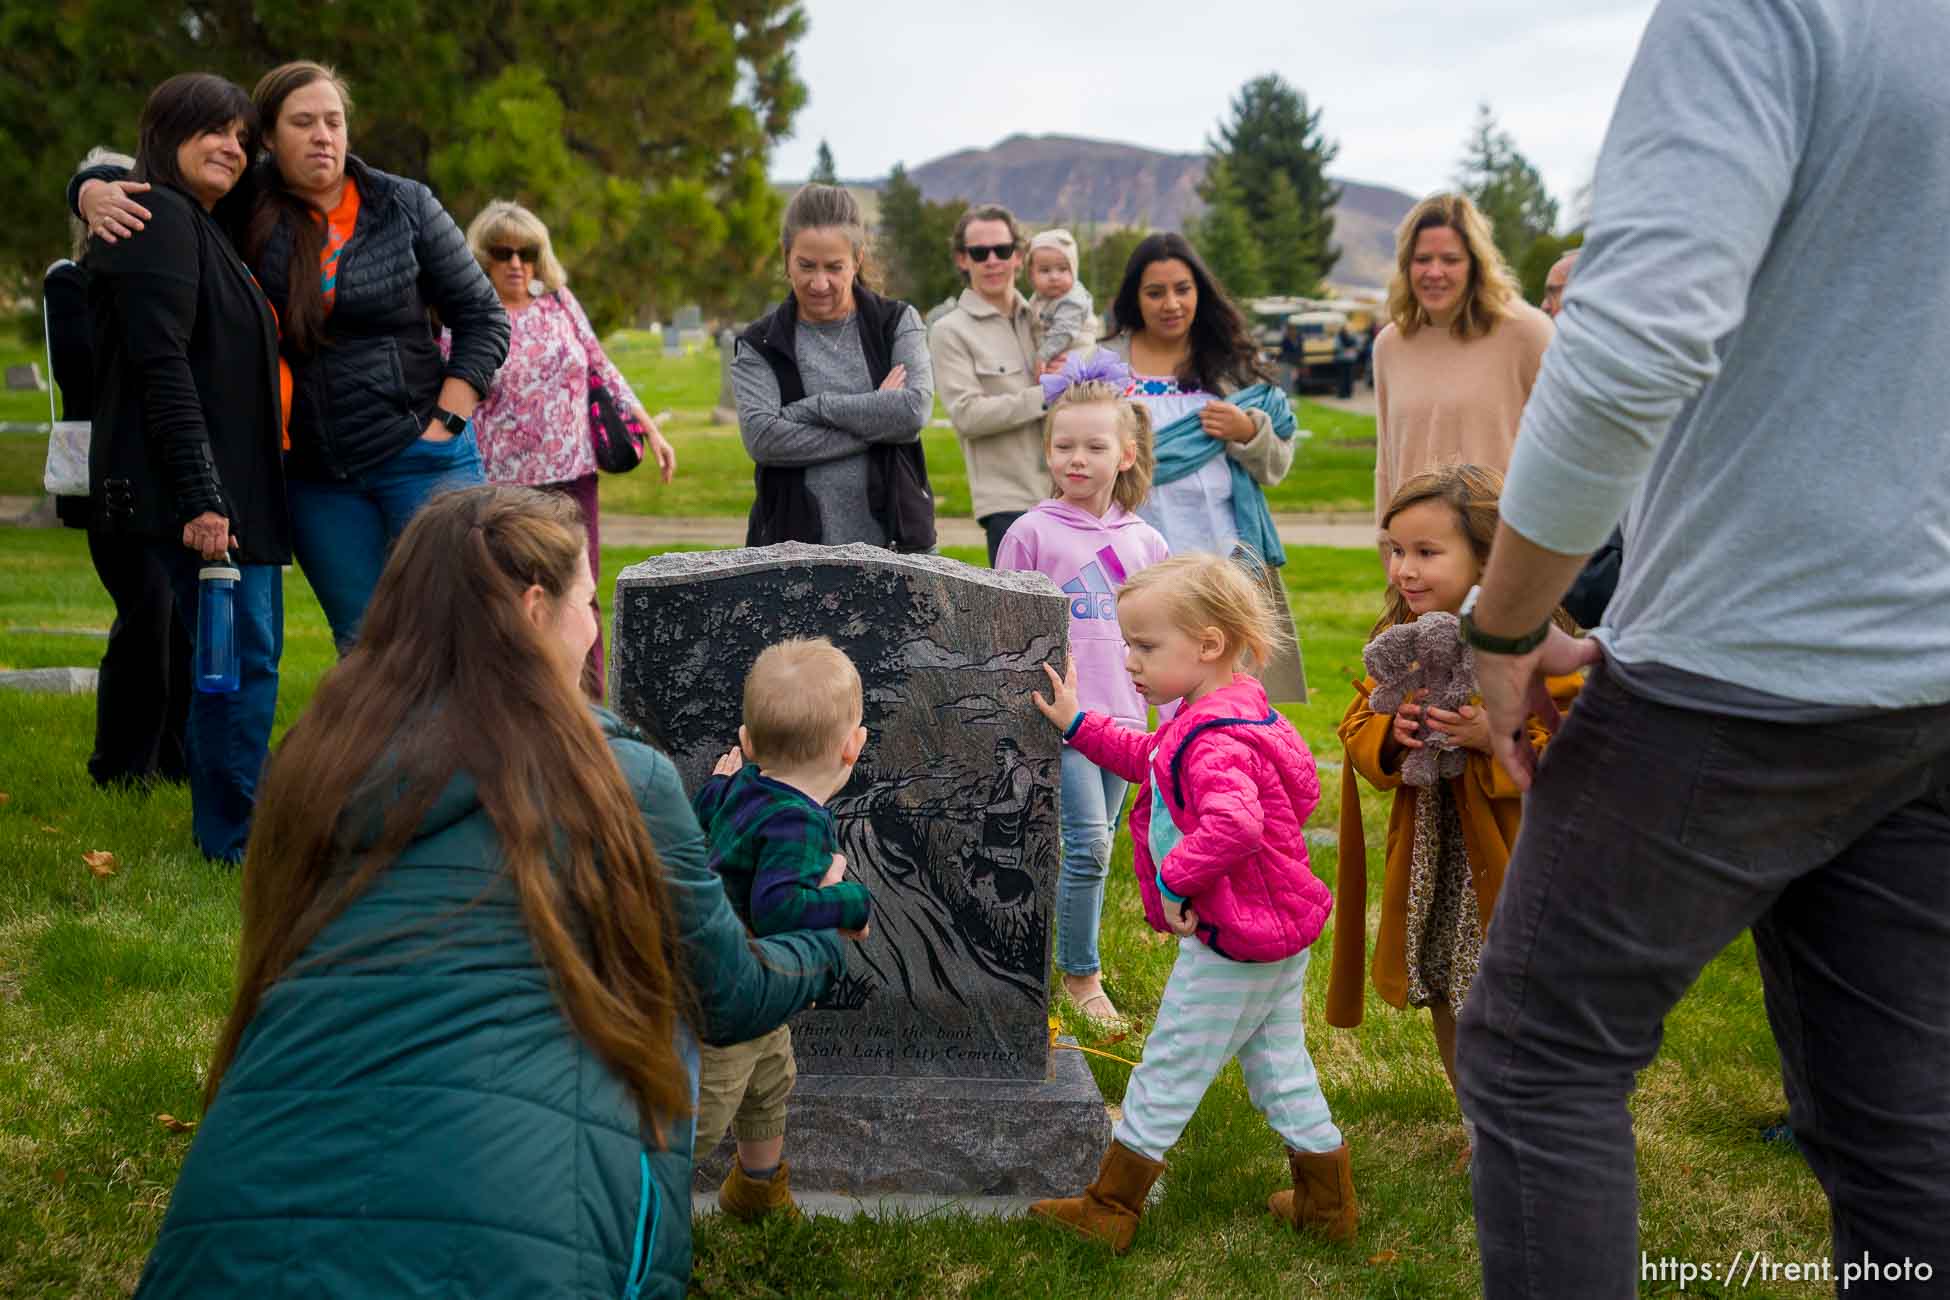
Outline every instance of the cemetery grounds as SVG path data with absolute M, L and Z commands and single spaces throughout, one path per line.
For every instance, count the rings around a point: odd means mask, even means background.
M 0 1296 L 123 1296 L 133 1289 L 199 1115 L 202 1078 L 233 981 L 239 888 L 235 872 L 202 863 L 189 846 L 188 793 L 172 787 L 147 796 L 95 790 L 82 767 L 92 743 L 94 698 L 0 693 Z M 1169 1159 L 1163 1200 L 1147 1212 L 1132 1252 L 1123 1258 L 1029 1219 L 976 1220 L 953 1213 L 744 1226 L 714 1215 L 697 1222 L 693 1291 L 702 1295 L 1462 1297 L 1478 1292 L 1468 1175 L 1454 1168 L 1462 1134 L 1424 1013 L 1396 1012 L 1369 993 L 1366 1022 L 1355 1032 L 1327 1027 L 1322 1009 L 1332 930 L 1317 942 L 1308 980 L 1309 1043 L 1329 1100 L 1351 1146 L 1363 1221 L 1356 1241 L 1339 1247 L 1277 1227 L 1263 1201 L 1287 1176 L 1280 1145 L 1248 1101 L 1237 1066 L 1228 1066 Z M 1711 964 L 1669 1021 L 1664 1046 L 1635 1093 L 1643 1251 L 1650 1257 L 1716 1264 L 1759 1252 L 1778 1262 L 1818 1262 L 1830 1250 L 1824 1199 L 1792 1144 L 1760 1140 L 1785 1109 L 1750 940 L 1744 938 Z M 666 361 L 652 337 L 624 333 L 610 347 L 650 411 L 670 410 L 680 476 L 666 489 L 647 471 L 602 482 L 604 514 L 742 517 L 750 503 L 750 467 L 734 430 L 709 426 L 719 373 L 714 349 Z M 1310 822 L 1314 869 L 1333 883 L 1340 752 L 1335 736 L 1379 601 L 1380 578 L 1372 552 L 1298 547 L 1285 571 L 1315 698 L 1289 713 L 1320 761 L 1324 799 Z M 78 531 L 0 529 L 0 669 L 95 665 L 112 612 Z M 1175 949 L 1144 924 L 1121 835 L 1102 918 L 1105 986 L 1135 1028 L 1108 1042 L 1066 1012 L 1062 1030 L 1107 1053 L 1137 1059 Z M 1374 421 L 1309 404 L 1298 410 L 1309 437 L 1272 503 L 1277 511 L 1366 509 L 1372 482 Z M 287 573 L 287 628 L 277 732 L 298 716 L 333 657 L 328 630 L 300 570 Z M 951 430 L 928 429 L 927 457 L 944 515 L 968 513 L 967 487 Z M 0 433 L 0 496 L 37 493 L 45 438 Z M 1378 914 L 1387 801 L 1364 788 L 1372 918 Z M 1121 1100 L 1130 1067 L 1093 1055 L 1088 1062 L 1109 1104 Z M 0 394 L 0 420 L 45 419 L 44 394 Z M 1741 1296 L 1821 1296 L 1830 1285 L 1754 1279 Z M 644 551 L 604 547 L 604 584 Z M 1677 1294 L 1676 1271 L 1642 1283 L 1643 1295 Z M 8 347 L 0 361 L 28 360 L 31 350 Z M 946 552 L 979 565 L 979 548 Z

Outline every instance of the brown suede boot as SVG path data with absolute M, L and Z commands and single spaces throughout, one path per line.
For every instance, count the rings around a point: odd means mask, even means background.
M 1117 1255 L 1129 1250 L 1149 1191 L 1165 1167 L 1163 1162 L 1145 1158 L 1113 1140 L 1104 1156 L 1097 1177 L 1081 1197 L 1039 1200 L 1030 1206 L 1030 1214 L 1066 1226 L 1084 1236 L 1105 1241 Z
M 800 1212 L 791 1195 L 789 1183 L 789 1165 L 783 1160 L 773 1177 L 766 1181 L 755 1180 L 746 1174 L 734 1156 L 730 1169 L 718 1192 L 718 1203 L 723 1213 L 750 1223 L 776 1211 L 793 1220 L 800 1218 Z
M 1287 1149 L 1293 1187 L 1275 1192 L 1267 1199 L 1270 1212 L 1296 1230 L 1315 1229 L 1333 1241 L 1347 1241 L 1355 1235 L 1359 1214 L 1352 1182 L 1349 1150 L 1345 1143 L 1331 1153 L 1308 1153 Z

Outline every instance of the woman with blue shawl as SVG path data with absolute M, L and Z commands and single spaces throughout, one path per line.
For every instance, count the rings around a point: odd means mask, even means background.
M 1279 571 L 1287 560 L 1262 489 L 1281 482 L 1294 459 L 1296 423 L 1284 394 L 1263 372 L 1244 318 L 1183 235 L 1168 231 L 1147 236 L 1132 252 L 1112 308 L 1114 332 L 1100 344 L 1125 361 L 1132 372 L 1127 395 L 1149 407 L 1155 430 L 1156 472 L 1151 494 L 1138 513 L 1163 534 L 1174 555 L 1200 551 L 1230 555 L 1255 571 L 1290 632 L 1293 625 Z M 1306 689 L 1296 636 L 1262 676 L 1271 701 L 1305 701 Z

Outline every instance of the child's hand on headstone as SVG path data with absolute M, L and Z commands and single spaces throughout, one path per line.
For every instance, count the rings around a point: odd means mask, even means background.
M 1073 657 L 1067 662 L 1065 674 L 1059 678 L 1053 667 L 1046 663 L 1042 665 L 1052 685 L 1052 698 L 1046 702 L 1040 692 L 1032 692 L 1032 701 L 1048 720 L 1060 730 L 1067 730 L 1079 711 L 1076 668 Z
M 713 774 L 727 776 L 735 774 L 742 768 L 744 761 L 741 750 L 734 746 L 718 759 L 712 770 Z
M 1198 922 L 1196 911 L 1188 901 L 1178 902 L 1167 898 L 1163 900 L 1163 910 L 1166 923 L 1174 934 L 1184 938 L 1195 933 Z
M 824 888 L 833 886 L 841 882 L 845 878 L 846 860 L 843 854 L 835 853 L 827 870 L 822 877 L 819 887 Z

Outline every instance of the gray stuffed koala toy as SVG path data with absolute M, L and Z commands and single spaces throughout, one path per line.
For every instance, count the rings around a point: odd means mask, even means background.
M 1373 640 L 1364 651 L 1364 666 L 1377 685 L 1368 699 L 1374 713 L 1393 714 L 1419 690 L 1427 692 L 1418 705 L 1456 711 L 1469 702 L 1478 690 L 1472 650 L 1460 638 L 1457 616 L 1433 610 L 1410 622 L 1392 627 Z M 1455 737 L 1423 728 L 1420 736 L 1426 748 L 1410 750 L 1400 766 L 1404 784 L 1424 788 L 1463 774 L 1466 755 Z

